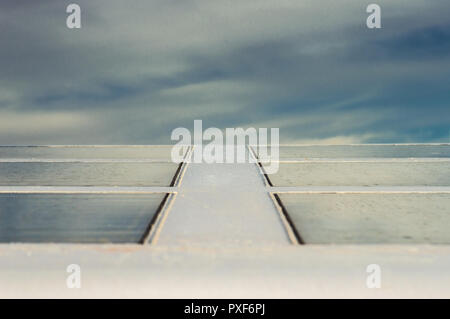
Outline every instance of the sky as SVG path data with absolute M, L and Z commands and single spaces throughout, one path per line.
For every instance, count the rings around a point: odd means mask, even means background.
M 349 143 L 450 143 L 450 0 L 376 0 L 381 8 L 382 29 L 368 29 L 366 25 L 368 2 L 359 0 L 272 0 L 200 1 L 182 0 L 71 0 L 0 0 L 0 145 L 63 144 L 173 144 L 170 138 L 173 129 L 183 126 L 193 131 L 193 120 L 202 119 L 204 127 L 231 127 L 280 128 L 280 143 L 344 144 Z M 81 6 L 81 29 L 68 29 L 66 8 L 71 2 Z

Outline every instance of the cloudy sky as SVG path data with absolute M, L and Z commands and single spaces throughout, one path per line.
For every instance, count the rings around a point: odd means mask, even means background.
M 417 0 L 375 1 L 382 7 L 382 29 L 368 29 L 365 24 L 367 2 L 359 0 L 276 0 L 197 1 L 185 0 L 88 0 L 67 1 L 57 0 L 1 0 L 0 5 L 0 144 L 171 144 L 170 133 L 176 127 L 193 128 L 193 119 L 202 119 L 204 127 L 280 127 L 281 143 L 450 142 L 450 0 Z M 82 12 L 82 28 L 74 31 L 66 27 L 66 6 L 72 2 L 80 4 Z

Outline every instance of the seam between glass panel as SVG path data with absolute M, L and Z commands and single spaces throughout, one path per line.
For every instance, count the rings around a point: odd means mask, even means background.
M 151 221 L 149 225 L 140 242 L 142 244 L 149 244 L 154 245 L 156 244 L 174 201 L 177 193 L 167 193 Z M 192 145 L 187 151 L 183 160 L 180 164 L 174 176 L 170 185 L 171 187 L 178 188 L 183 178 L 187 168 L 188 164 L 187 158 L 191 155 Z
M 269 195 L 276 210 L 278 212 L 283 226 L 291 243 L 295 245 L 303 245 L 304 242 L 300 234 L 291 219 L 286 209 L 277 195 L 269 191 Z M 273 185 L 263 167 L 257 155 L 252 147 L 248 144 L 249 153 L 253 156 L 256 165 L 265 184 L 265 186 L 270 188 L 274 186 Z

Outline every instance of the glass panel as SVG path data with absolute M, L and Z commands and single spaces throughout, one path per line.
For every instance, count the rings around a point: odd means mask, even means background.
M 279 194 L 280 198 L 305 243 L 318 244 L 412 244 L 450 244 L 450 194 L 423 194 Z
M 432 157 L 437 158 L 450 157 L 450 145 L 441 145 L 352 145 L 326 145 L 304 146 L 281 146 L 279 150 L 280 152 L 280 159 L 285 160 L 294 159 L 315 158 L 400 158 L 410 158 L 414 157 L 419 158 L 428 158 Z
M 280 163 L 279 170 L 276 174 L 269 175 L 269 178 L 274 186 L 450 186 L 450 162 L 411 162 L 397 163 L 393 162 L 375 163 L 377 162 L 356 163 L 341 162 L 329 163 Z
M 80 146 L 74 147 L 54 147 L 40 146 L 16 147 L 2 146 L 0 149 L 0 158 L 21 158 L 52 159 L 145 159 L 171 161 L 172 146 L 154 146 L 118 147 L 114 146 L 96 147 L 84 147 Z
M 0 185 L 3 186 L 169 186 L 177 170 L 178 164 L 172 163 L 43 163 L 39 162 L 31 163 L 0 163 Z
M 162 200 L 165 194 L 136 195 L 66 195 L 32 194 L 21 195 L 7 194 L 0 194 L 0 243 L 19 242 L 39 243 L 44 242 L 67 243 L 137 243 L 143 235 Z

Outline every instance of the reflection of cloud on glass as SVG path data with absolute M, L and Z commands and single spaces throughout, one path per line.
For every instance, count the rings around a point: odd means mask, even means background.
M 164 195 L 164 194 L 130 195 L 66 195 L 32 194 L 21 195 L 13 194 L 0 194 L 0 218 L 2 222 L 0 226 L 0 242 L 60 242 L 83 243 L 103 243 L 107 242 L 120 243 L 138 243 Z M 40 218 L 35 218 L 38 213 Z
M 83 28 L 75 32 L 65 27 L 65 4 L 52 1 L 39 1 L 39 7 L 27 1 L 3 2 L 0 6 L 0 20 L 2 49 L 0 53 L 0 144 L 26 143 L 170 143 L 170 132 L 175 127 L 191 127 L 194 119 L 204 119 L 205 125 L 217 127 L 257 126 L 271 121 L 271 127 L 280 127 L 281 141 L 376 142 L 449 141 L 449 108 L 450 48 L 447 13 L 450 8 L 448 1 L 436 1 L 431 5 L 421 1 L 378 1 L 383 10 L 383 30 L 370 30 L 365 27 L 366 7 L 356 0 L 348 0 L 338 4 L 334 1 L 237 1 L 231 5 L 224 2 L 196 1 L 192 2 L 136 1 L 132 7 L 121 1 L 81 1 Z M 12 119 L 17 126 L 10 125 Z

